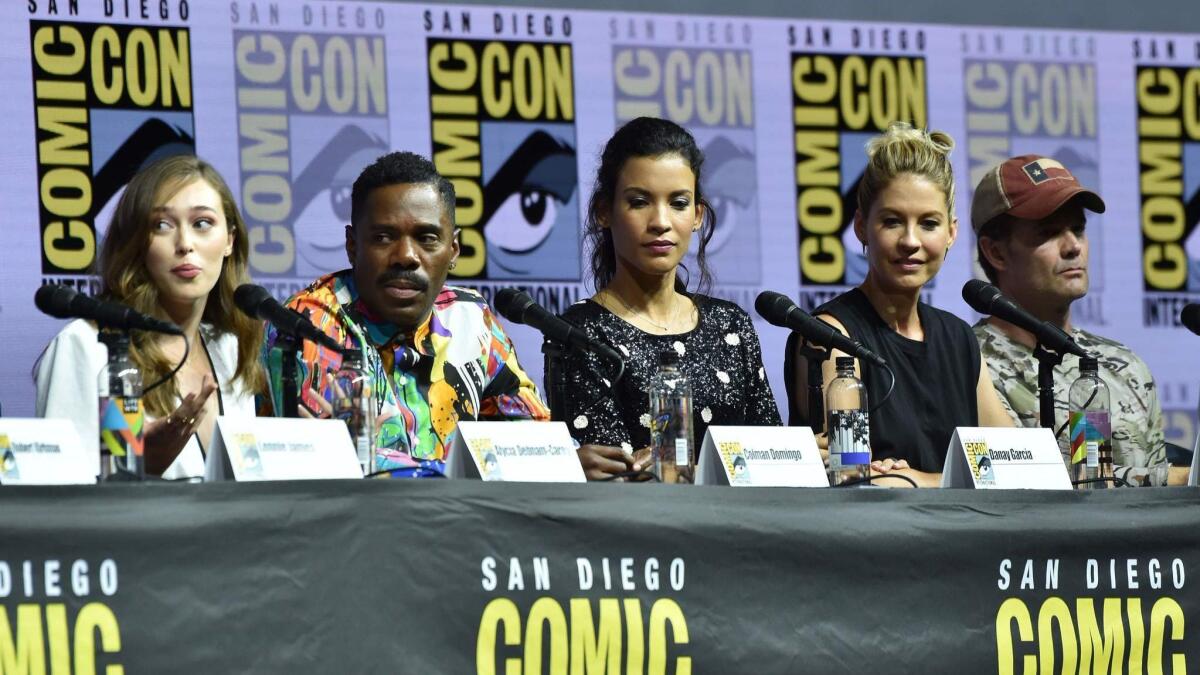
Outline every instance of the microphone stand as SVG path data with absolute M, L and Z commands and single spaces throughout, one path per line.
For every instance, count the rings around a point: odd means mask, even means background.
M 279 330 L 276 337 L 275 346 L 281 350 L 282 405 L 283 409 L 279 416 L 287 418 L 295 418 L 299 416 L 298 405 L 297 361 L 299 357 L 300 342 L 295 336 Z
M 563 346 L 554 340 L 545 337 L 542 347 L 542 351 L 545 356 L 544 367 L 544 381 L 547 387 L 547 400 L 551 415 L 551 419 L 555 421 L 564 421 L 564 408 L 566 404 L 566 394 L 568 386 L 566 372 L 562 362 L 565 351 Z
M 1054 368 L 1062 362 L 1065 355 L 1048 350 L 1039 342 L 1035 345 L 1034 356 L 1039 360 L 1038 377 L 1040 412 L 1039 418 L 1041 427 L 1050 429 L 1053 433 L 1055 429 L 1054 380 Z
M 828 360 L 832 350 L 821 349 L 810 344 L 808 340 L 801 337 L 802 341 L 800 352 L 806 358 L 808 373 L 808 420 L 814 434 L 819 434 L 823 432 L 824 422 L 823 381 L 823 363 Z

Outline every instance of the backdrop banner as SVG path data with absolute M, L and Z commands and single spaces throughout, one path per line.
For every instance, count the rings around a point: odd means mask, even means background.
M 1108 211 L 1089 218 L 1092 290 L 1072 309 L 1075 323 L 1129 345 L 1152 366 L 1171 441 L 1189 446 L 1194 433 L 1200 353 L 1177 317 L 1200 291 L 1200 36 L 880 23 L 366 2 L 26 1 L 0 7 L 0 88 L 6 143 L 0 159 L 0 223 L 6 238 L 0 253 L 0 336 L 7 350 L 0 372 L 5 414 L 28 415 L 33 411 L 32 363 L 62 324 L 37 313 L 31 301 L 37 286 L 55 281 L 95 293 L 91 267 L 123 185 L 140 166 L 164 154 L 195 151 L 215 165 L 234 188 L 248 224 L 253 278 L 283 299 L 320 275 L 347 266 L 344 239 L 353 180 L 374 157 L 398 148 L 428 155 L 457 188 L 462 257 L 450 280 L 492 295 L 499 286 L 519 286 L 556 313 L 591 294 L 585 217 L 599 151 L 616 126 L 639 114 L 666 117 L 690 128 L 707 155 L 703 187 L 718 218 L 709 247 L 715 294 L 751 310 L 754 296 L 765 287 L 789 294 L 808 310 L 862 280 L 867 266 L 851 224 L 867 139 L 897 119 L 947 131 L 956 139 L 958 241 L 924 298 L 969 320 L 977 319 L 960 299 L 961 284 L 977 273 L 968 209 L 975 183 L 989 167 L 1007 156 L 1031 152 L 1053 155 L 1104 197 Z M 767 372 L 782 403 L 783 331 L 758 322 Z M 516 325 L 510 331 L 527 371 L 541 382 L 540 335 Z M 686 275 L 695 287 L 698 276 L 693 256 Z
M 746 489 L 677 486 L 488 484 L 476 482 L 316 481 L 272 484 L 138 485 L 3 489 L 0 503 L 0 673 L 180 672 L 645 673 L 1077 672 L 1184 673 L 1200 653 L 1200 602 L 1193 586 L 1200 580 L 1200 492 L 1183 488 L 1084 492 Z

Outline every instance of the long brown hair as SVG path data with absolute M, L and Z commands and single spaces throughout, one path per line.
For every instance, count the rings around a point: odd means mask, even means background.
M 125 304 L 140 312 L 168 319 L 159 302 L 159 290 L 152 281 L 145 263 L 150 241 L 153 212 L 180 190 L 196 180 L 203 180 L 218 193 L 226 220 L 234 241 L 232 253 L 223 260 L 220 277 L 208 296 L 201 319 L 219 332 L 232 334 L 238 341 L 238 361 L 234 379 L 240 379 L 245 390 L 255 393 L 264 390 L 265 376 L 258 359 L 263 335 L 262 324 L 239 311 L 233 301 L 234 290 L 240 285 L 249 282 L 247 229 L 228 186 L 217 171 L 208 163 L 192 155 L 175 155 L 157 161 L 141 170 L 131 179 L 118 203 L 101 248 L 98 264 L 102 296 Z M 133 334 L 131 357 L 141 370 L 146 384 L 157 381 L 176 366 L 166 357 L 154 336 L 138 331 Z M 144 399 L 149 413 L 159 416 L 170 414 L 180 391 L 173 378 L 147 394 Z
M 716 213 L 703 194 L 701 185 L 704 156 L 693 137 L 687 130 L 671 121 L 647 117 L 639 117 L 623 125 L 607 143 L 602 153 L 587 211 L 585 233 L 591 252 L 592 287 L 598 291 L 608 286 L 615 275 L 617 264 L 611 229 L 602 225 L 604 212 L 611 210 L 616 197 L 616 187 L 620 172 L 629 159 L 643 157 L 655 158 L 678 155 L 686 161 L 694 174 L 696 203 L 703 211 L 696 258 L 699 293 L 706 293 L 711 289 L 712 276 L 707 263 L 706 248 L 716 228 Z M 677 291 L 685 292 L 687 284 L 677 276 L 675 286 Z M 680 267 L 689 272 L 681 260 Z

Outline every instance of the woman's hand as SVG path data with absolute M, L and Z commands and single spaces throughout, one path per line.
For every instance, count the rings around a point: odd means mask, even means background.
M 636 469 L 637 464 L 634 455 L 619 447 L 591 444 L 580 445 L 576 451 L 586 476 L 590 481 L 611 479 L 615 475 Z M 648 448 L 638 452 L 639 457 Z
M 146 425 L 144 437 L 144 457 L 146 473 L 152 475 L 161 475 L 175 460 L 198 428 L 200 422 L 203 418 L 208 398 L 216 391 L 217 385 L 211 376 L 206 374 L 203 378 L 200 390 L 186 395 L 179 406 L 167 416 L 150 422 Z
M 871 466 L 872 473 L 885 474 L 893 471 L 897 471 L 911 468 L 906 460 L 887 458 L 885 459 L 872 461 Z

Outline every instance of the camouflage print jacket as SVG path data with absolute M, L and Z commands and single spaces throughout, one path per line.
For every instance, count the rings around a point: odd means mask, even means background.
M 1133 485 L 1166 485 L 1168 471 L 1162 414 L 1155 383 L 1147 365 L 1126 346 L 1075 327 L 1073 334 L 1075 341 L 1086 351 L 1097 354 L 1101 379 L 1109 386 L 1112 409 L 1112 428 L 1115 474 Z M 1031 349 L 1013 340 L 983 319 L 973 327 L 998 396 L 1017 425 L 1031 428 L 1039 426 L 1039 407 L 1037 377 L 1038 363 Z M 1068 355 L 1054 371 L 1054 394 L 1057 424 L 1061 425 L 1068 416 L 1068 391 L 1079 375 L 1078 358 Z M 1064 431 L 1059 438 L 1060 447 L 1065 450 L 1070 439 Z

